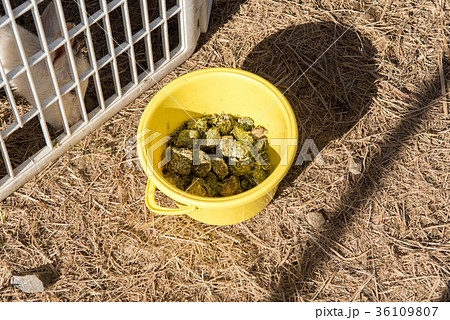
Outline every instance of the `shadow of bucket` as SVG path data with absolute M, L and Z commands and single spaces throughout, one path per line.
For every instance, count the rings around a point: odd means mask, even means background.
M 264 79 L 249 72 L 238 69 L 222 68 L 211 68 L 192 72 L 175 79 L 159 91 L 152 99 L 144 111 L 138 127 L 137 138 L 138 153 L 141 165 L 148 177 L 146 196 L 146 204 L 152 212 L 164 215 L 178 215 L 185 214 L 198 221 L 214 225 L 228 225 L 238 223 L 251 218 L 265 208 L 275 194 L 279 183 L 287 173 L 295 158 L 298 134 L 297 124 L 290 104 L 278 89 Z M 209 114 L 222 112 L 235 115 L 248 116 L 254 119 L 256 125 L 263 125 L 268 131 L 269 147 L 269 156 L 275 170 L 265 181 L 248 191 L 228 197 L 212 198 L 195 196 L 178 189 L 165 180 L 162 174 L 161 161 L 170 134 L 187 120 Z M 179 208 L 165 208 L 156 204 L 154 194 L 157 188 L 176 202 Z

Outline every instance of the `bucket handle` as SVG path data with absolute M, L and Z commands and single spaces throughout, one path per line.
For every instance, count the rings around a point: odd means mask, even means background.
M 163 215 L 177 215 L 188 214 L 194 212 L 197 207 L 193 205 L 183 205 L 179 208 L 168 208 L 160 206 L 156 203 L 155 198 L 155 193 L 156 187 L 149 178 L 147 185 L 146 191 L 145 200 L 147 206 L 152 212 Z

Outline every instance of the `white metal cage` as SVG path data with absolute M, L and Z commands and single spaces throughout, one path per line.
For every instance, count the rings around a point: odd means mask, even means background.
M 211 8 L 212 0 L 22 0 L 3 0 L 0 9 L 0 47 L 6 43 L 6 27 L 11 29 L 20 64 L 6 67 L 0 54 L 0 144 L 2 157 L 0 183 L 0 201 L 5 198 L 66 151 L 188 58 L 194 50 L 201 32 L 206 32 Z M 52 64 L 52 53 L 65 48 L 72 81 L 61 84 Z M 60 30 L 54 39 L 49 40 L 42 12 L 49 4 L 53 1 Z M 40 79 L 32 69 L 40 63 L 45 64 L 54 92 L 47 97 L 39 96 L 38 87 Z M 63 97 L 70 93 L 75 95 L 81 119 L 72 125 L 68 120 L 67 109 L 63 104 Z M 79 74 L 72 45 L 77 37 L 83 40 L 84 55 L 88 58 L 89 67 Z M 47 125 L 45 110 L 56 103 L 62 120 L 62 130 L 56 131 Z M 14 92 L 15 80 L 22 76 L 29 86 L 34 102 L 22 101 Z M 30 54 L 29 45 L 20 32 L 22 27 L 34 33 L 41 47 Z M 85 97 L 81 84 L 87 80 L 89 84 Z M 34 141 L 40 134 L 43 146 Z M 104 80 L 110 79 L 109 86 Z

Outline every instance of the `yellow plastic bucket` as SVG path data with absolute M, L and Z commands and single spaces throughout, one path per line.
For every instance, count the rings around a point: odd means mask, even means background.
M 178 215 L 185 214 L 196 220 L 213 225 L 229 225 L 244 221 L 254 216 L 266 207 L 274 195 L 278 185 L 288 171 L 295 157 L 298 133 L 297 124 L 291 106 L 279 90 L 263 78 L 239 69 L 219 68 L 211 68 L 192 72 L 175 79 L 159 91 L 151 100 L 142 115 L 137 132 L 137 147 L 140 162 L 148 178 L 146 194 L 146 204 L 152 212 L 164 215 Z M 208 114 L 221 112 L 252 117 L 256 123 L 267 128 L 270 148 L 269 155 L 274 166 L 274 170 L 270 176 L 259 185 L 245 192 L 230 197 L 212 198 L 195 196 L 184 192 L 174 187 L 163 178 L 161 166 L 166 139 L 174 130 L 187 120 Z M 156 188 L 177 202 L 178 208 L 167 208 L 159 206 L 155 201 L 154 195 Z

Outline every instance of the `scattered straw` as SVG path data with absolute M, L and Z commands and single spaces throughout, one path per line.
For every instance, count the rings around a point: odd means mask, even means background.
M 274 200 L 260 214 L 246 222 L 231 226 L 208 226 L 184 216 L 162 216 L 153 214 L 145 208 L 144 195 L 147 178 L 135 163 L 136 153 L 129 154 L 142 111 L 158 88 L 152 88 L 0 204 L 3 215 L 0 231 L 0 300 L 7 301 L 371 301 L 438 301 L 450 299 L 450 253 L 449 202 L 450 135 L 448 118 L 443 117 L 444 92 L 441 81 L 450 79 L 448 55 L 443 54 L 444 42 L 450 33 L 440 22 L 450 20 L 450 13 L 431 1 L 380 0 L 371 9 L 361 1 L 326 1 L 214 0 L 209 32 L 202 35 L 193 56 L 162 80 L 163 85 L 185 73 L 205 67 L 240 67 L 265 77 L 283 91 L 350 25 L 355 24 L 286 94 L 295 111 L 299 125 L 300 141 L 314 138 L 325 164 L 311 163 L 293 167 L 281 183 Z M 9 285 L 11 274 L 47 265 L 53 266 L 54 282 L 44 293 L 25 294 Z M 316 230 L 306 222 L 307 213 L 320 212 L 328 222 Z M 349 155 L 364 160 L 361 175 L 349 174 L 347 164 Z M 156 200 L 167 207 L 175 204 L 160 192 L 156 192 Z

